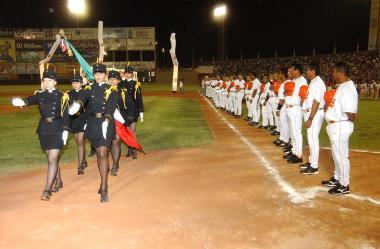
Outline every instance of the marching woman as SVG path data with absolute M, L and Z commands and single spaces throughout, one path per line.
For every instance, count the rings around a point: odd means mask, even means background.
M 78 161 L 78 175 L 83 175 L 84 171 L 87 166 L 87 163 L 85 155 L 85 148 L 84 129 L 86 122 L 86 114 L 83 106 L 78 112 L 73 115 L 70 115 L 70 131 L 74 134 L 77 147 Z M 79 97 L 82 91 L 83 78 L 79 75 L 75 75 L 71 80 L 73 90 L 69 91 L 68 94 L 70 98 L 70 103 L 72 103 L 79 100 Z
M 134 122 L 135 109 L 135 105 L 131 96 L 128 92 L 128 90 L 124 84 L 120 84 L 121 80 L 120 72 L 113 70 L 108 73 L 109 84 L 118 88 L 118 101 L 117 108 L 118 112 L 116 112 L 114 116 L 116 120 L 123 124 L 125 126 L 130 126 L 130 124 Z M 111 175 L 117 176 L 118 171 L 119 167 L 119 163 L 121 152 L 121 139 L 118 133 L 116 133 L 116 137 L 112 142 L 111 152 L 113 161 L 113 163 L 111 171 Z M 117 126 L 115 131 L 118 132 Z
M 108 149 L 115 138 L 115 123 L 113 117 L 117 103 L 117 88 L 109 85 L 105 83 L 106 75 L 106 65 L 98 63 L 93 66 L 93 72 L 95 80 L 94 84 L 82 91 L 79 96 L 79 100 L 71 105 L 69 109 L 69 114 L 72 115 L 76 113 L 83 107 L 88 111 L 87 124 L 85 131 L 85 137 L 89 139 L 91 143 L 96 149 L 97 161 L 98 166 L 101 179 L 101 183 L 99 191 L 101 202 L 108 202 L 108 180 L 109 166 L 107 158 L 108 153 Z
M 66 143 L 68 137 L 70 120 L 68 110 L 68 104 L 69 98 L 67 94 L 56 90 L 57 76 L 55 72 L 51 70 L 47 70 L 43 72 L 42 83 L 43 91 L 36 91 L 35 94 L 24 99 L 18 98 L 14 98 L 12 101 L 12 105 L 20 107 L 38 105 L 40 115 L 40 119 L 37 131 L 42 149 L 45 151 L 48 161 L 48 169 L 46 185 L 40 200 L 49 201 L 53 192 L 56 192 L 63 187 L 63 183 L 60 174 L 59 166 L 60 152 L 63 147 Z

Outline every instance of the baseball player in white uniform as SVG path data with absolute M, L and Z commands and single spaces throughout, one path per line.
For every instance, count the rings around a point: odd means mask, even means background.
M 221 89 L 221 97 L 220 101 L 221 107 L 223 110 L 226 110 L 227 104 L 228 89 L 229 85 L 228 77 L 223 77 L 223 81 Z
M 307 137 L 309 148 L 309 160 L 304 164 L 300 166 L 300 173 L 306 175 L 314 174 L 318 174 L 319 145 L 319 138 L 320 132 L 324 117 L 324 113 L 323 108 L 325 103 L 324 99 L 324 95 L 326 91 L 326 86 L 323 80 L 318 76 L 320 72 L 319 65 L 315 63 L 311 63 L 308 67 L 306 71 L 306 75 L 310 82 L 307 93 L 307 96 L 303 104 L 305 127 L 307 130 Z
M 217 108 L 220 108 L 221 104 L 221 92 L 223 81 L 221 80 L 219 74 L 216 78 L 217 83 L 215 87 L 215 104 Z
M 288 163 L 303 163 L 302 154 L 302 145 L 303 141 L 302 134 L 302 122 L 303 112 L 300 105 L 301 101 L 299 94 L 300 86 L 307 86 L 307 80 L 302 76 L 303 72 L 303 68 L 302 65 L 295 63 L 289 69 L 290 74 L 294 80 L 294 88 L 293 92 L 291 96 L 287 95 L 285 99 L 286 107 L 286 111 L 289 121 L 291 133 L 292 144 L 292 148 L 291 153 L 289 153 L 283 158 L 287 159 Z
M 248 112 L 247 117 L 245 120 L 249 122 L 252 120 L 253 112 L 251 108 L 252 106 L 252 92 L 253 92 L 252 88 L 252 84 L 251 77 L 249 76 L 246 77 L 246 81 L 244 84 L 244 97 Z
M 244 90 L 245 92 L 244 85 L 245 82 L 242 75 L 240 73 L 237 80 L 235 80 L 235 89 L 236 93 L 235 98 L 235 109 L 234 114 L 235 112 L 235 118 L 238 119 L 241 117 L 242 111 L 242 101 L 244 97 Z
M 232 115 L 234 115 L 235 103 L 235 84 L 234 77 L 232 76 L 230 76 L 230 84 L 228 98 L 228 112 Z
M 326 105 L 325 119 L 327 123 L 326 129 L 331 143 L 331 150 L 335 166 L 334 176 L 330 180 L 322 181 L 322 185 L 329 187 L 333 187 L 328 191 L 331 195 L 350 194 L 349 184 L 350 172 L 349 147 L 349 140 L 354 128 L 354 122 L 356 118 L 358 103 L 358 94 L 353 82 L 349 79 L 350 75 L 350 67 L 345 63 L 339 62 L 334 65 L 333 72 L 333 77 L 337 85 L 337 89 L 333 98 L 332 103 Z
M 290 81 L 288 75 L 288 70 L 287 68 L 283 68 L 279 74 L 278 76 L 281 83 L 281 84 L 278 91 L 278 95 L 279 103 L 277 107 L 276 114 L 277 117 L 279 117 L 280 122 L 280 135 L 278 140 L 277 140 L 273 142 L 278 146 L 284 147 L 289 143 L 290 137 L 289 122 L 286 114 L 285 97 L 284 90 L 285 83 Z
M 212 76 L 211 79 L 211 97 L 213 100 L 215 106 L 217 103 L 217 98 L 216 87 L 218 83 L 218 81 L 217 81 L 215 76 Z
M 260 113 L 259 115 L 260 107 L 259 101 L 260 91 L 261 82 L 256 78 L 254 73 L 251 74 L 252 84 L 252 102 L 251 106 L 252 114 L 252 122 L 249 124 L 254 125 L 259 125 Z
M 269 126 L 269 124 L 268 119 L 269 119 L 267 111 L 267 103 L 269 86 L 270 84 L 268 80 L 268 78 L 265 74 L 263 77 L 262 85 L 260 87 L 260 100 L 259 100 L 261 108 L 262 123 L 260 127 L 259 125 L 259 128 L 267 129 Z

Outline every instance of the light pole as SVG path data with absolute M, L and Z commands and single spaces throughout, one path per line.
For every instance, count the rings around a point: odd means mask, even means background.
M 85 11 L 85 0 L 68 0 L 68 7 L 71 13 L 75 14 L 76 16 L 76 26 L 78 29 L 79 25 L 79 21 L 78 23 L 79 15 L 83 15 Z
M 224 60 L 225 58 L 225 20 L 227 13 L 227 9 L 226 5 L 220 5 L 215 7 L 213 13 L 216 20 L 218 24 L 218 59 L 220 60 Z

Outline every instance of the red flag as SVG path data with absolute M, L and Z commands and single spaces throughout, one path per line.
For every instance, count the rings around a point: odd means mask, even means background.
M 128 146 L 133 148 L 142 153 L 145 154 L 145 153 L 142 147 L 139 143 L 136 137 L 132 131 L 121 123 L 119 121 L 115 120 L 116 128 L 116 132 L 117 134 L 123 142 L 124 143 Z

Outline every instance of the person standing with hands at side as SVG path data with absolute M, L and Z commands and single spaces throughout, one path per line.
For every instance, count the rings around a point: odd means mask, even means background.
M 332 187 L 328 192 L 332 195 L 350 194 L 350 190 L 349 186 L 350 180 L 349 140 L 354 130 L 354 122 L 356 119 L 358 104 L 358 95 L 353 82 L 350 78 L 350 68 L 345 62 L 339 62 L 334 65 L 333 72 L 333 77 L 337 85 L 336 91 L 331 93 L 329 92 L 326 93 L 325 118 L 327 125 L 326 129 L 331 143 L 331 150 L 335 166 L 334 175 L 328 181 L 322 181 L 322 185 L 328 187 Z
M 306 75 L 310 82 L 307 93 L 307 97 L 303 104 L 302 108 L 305 113 L 304 115 L 305 127 L 307 130 L 307 137 L 309 148 L 309 160 L 304 164 L 300 165 L 300 173 L 306 175 L 314 174 L 318 174 L 319 149 L 319 137 L 324 117 L 324 95 L 326 91 L 326 86 L 322 79 L 319 76 L 320 70 L 319 65 L 315 63 L 311 63 L 308 67 L 306 71 Z

